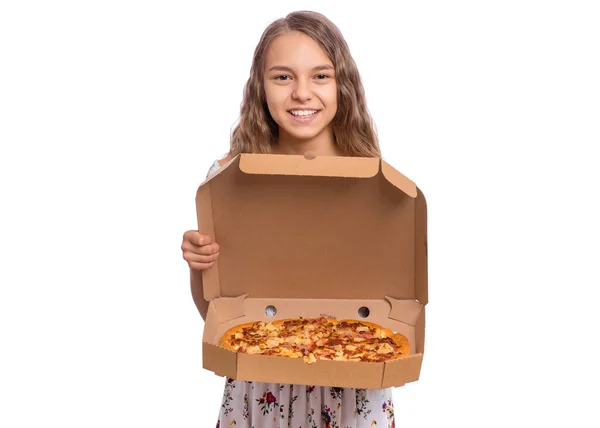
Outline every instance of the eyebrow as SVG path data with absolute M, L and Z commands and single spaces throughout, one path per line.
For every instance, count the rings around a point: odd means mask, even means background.
M 320 65 L 313 67 L 312 71 L 323 70 L 334 70 L 334 67 L 328 64 L 322 64 L 324 65 Z M 267 71 L 270 72 L 275 70 L 288 71 L 293 72 L 293 71 L 290 67 L 282 66 L 273 66 Z

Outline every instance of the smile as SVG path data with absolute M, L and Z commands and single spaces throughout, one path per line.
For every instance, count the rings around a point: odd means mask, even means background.
M 294 120 L 299 122 L 304 123 L 312 121 L 315 117 L 317 117 L 320 111 L 318 110 L 293 110 L 288 112 L 290 113 L 290 114 Z
M 318 110 L 312 109 L 308 110 L 290 110 L 290 113 L 294 115 L 295 116 L 309 116 L 314 114 L 318 112 Z

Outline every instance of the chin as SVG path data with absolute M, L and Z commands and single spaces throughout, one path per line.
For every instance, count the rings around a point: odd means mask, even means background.
M 285 132 L 291 137 L 297 140 L 309 140 L 314 138 L 317 137 L 322 134 L 324 130 L 320 129 L 321 130 L 305 130 L 305 132 L 298 132 L 294 130 L 285 129 Z

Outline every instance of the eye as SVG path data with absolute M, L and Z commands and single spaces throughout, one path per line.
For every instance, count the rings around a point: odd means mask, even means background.
M 287 75 L 279 75 L 274 77 L 275 80 L 289 80 L 289 76 Z
M 318 80 L 323 80 L 328 78 L 331 77 L 325 74 L 319 74 L 316 76 Z

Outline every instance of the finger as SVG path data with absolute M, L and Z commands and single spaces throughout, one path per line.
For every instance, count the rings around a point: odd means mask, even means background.
M 219 256 L 219 252 L 211 255 L 201 255 L 189 252 L 184 252 L 183 258 L 189 263 L 191 262 L 204 263 L 211 263 L 217 260 Z
M 189 230 L 184 233 L 183 240 L 188 241 L 197 246 L 209 245 L 215 241 L 211 235 L 200 234 L 197 230 Z
M 194 243 L 192 244 L 199 246 L 203 246 L 212 244 L 214 241 L 213 237 L 209 235 L 197 234 L 196 236 L 195 234 L 196 240 L 191 242 Z
M 219 245 L 216 243 L 211 243 L 213 244 L 205 245 L 200 247 L 196 247 L 197 252 L 196 250 L 195 253 L 205 255 L 212 255 L 218 253 L 220 249 Z
M 189 265 L 191 269 L 198 270 L 202 271 L 212 267 L 214 265 L 214 261 L 213 263 L 206 263 L 190 262 Z
M 220 246 L 216 243 L 211 244 L 203 246 L 197 246 L 193 244 L 188 241 L 184 241 L 182 245 L 182 251 L 186 252 L 191 252 L 196 254 L 205 255 L 211 255 L 219 252 Z

